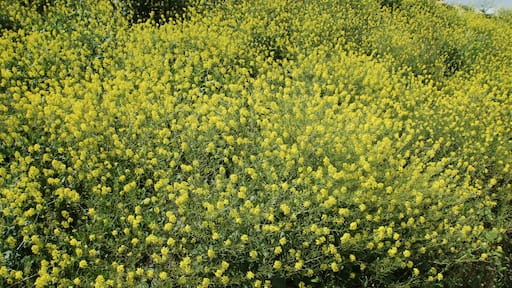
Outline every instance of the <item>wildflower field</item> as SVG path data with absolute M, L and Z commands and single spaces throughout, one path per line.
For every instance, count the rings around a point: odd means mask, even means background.
M 190 1 L 188 10 L 168 20 L 132 21 L 122 1 L 92 0 L 51 2 L 2 0 L 0 10 L 0 287 L 485 287 L 512 287 L 512 13 L 489 16 L 427 0 L 258 0 Z

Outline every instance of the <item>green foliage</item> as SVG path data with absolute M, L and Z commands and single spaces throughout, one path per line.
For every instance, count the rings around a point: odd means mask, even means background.
M 381 0 L 381 6 L 383 7 L 387 7 L 392 9 L 396 9 L 400 7 L 402 1 L 400 0 Z
M 228 0 L 218 3 L 199 3 L 167 2 L 66 1 L 1 2 L 0 74 L 0 286 L 169 287 L 457 287 L 462 286 L 511 287 L 512 175 L 511 53 L 510 26 L 506 16 L 490 17 L 428 1 Z M 158 21 L 180 13 L 176 21 Z
M 123 3 L 129 11 L 131 17 L 131 21 L 136 23 L 140 22 L 144 22 L 152 18 L 156 20 L 157 22 L 171 18 L 180 17 L 185 11 L 185 10 L 189 5 L 189 0 L 123 0 Z
M 158 24 L 162 24 L 168 22 L 168 21 L 183 20 L 187 18 L 188 10 L 192 8 L 200 10 L 205 9 L 210 9 L 220 4 L 223 1 L 181 0 L 121 0 L 118 2 L 113 2 L 114 6 L 123 11 L 123 15 L 129 19 L 131 23 L 139 23 L 151 20 Z

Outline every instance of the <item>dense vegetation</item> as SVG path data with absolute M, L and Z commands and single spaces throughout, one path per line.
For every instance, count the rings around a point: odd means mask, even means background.
M 0 1 L 0 286 L 5 287 L 220 287 L 512 287 L 512 75 L 512 21 L 509 12 L 492 17 L 430 1 L 322 0 L 187 1 L 181 6 L 136 6 L 137 1 L 24 1 Z

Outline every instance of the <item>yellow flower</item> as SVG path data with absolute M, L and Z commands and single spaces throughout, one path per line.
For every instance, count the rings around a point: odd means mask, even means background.
M 295 268 L 295 269 L 299 270 L 302 269 L 303 265 L 304 265 L 304 261 L 300 260 L 301 261 L 296 262 L 294 266 Z
M 289 206 L 285 203 L 284 203 L 280 205 L 280 208 L 284 215 L 289 215 L 289 214 L 291 210 Z
M 34 245 L 36 244 L 32 245 L 31 249 L 34 254 L 37 255 L 40 253 L 40 246 L 38 245 Z
M 202 287 L 206 288 L 210 286 L 210 282 L 211 282 L 209 278 L 203 278 L 201 284 L 200 288 L 201 287 Z
M 124 266 L 125 265 L 118 265 L 116 269 L 117 273 L 123 273 L 125 271 Z
M 190 267 L 191 262 L 192 262 L 190 257 L 187 256 L 185 257 L 180 261 L 179 266 L 182 270 L 187 271 L 191 268 Z
M 151 245 L 152 244 L 158 244 L 162 242 L 162 239 L 153 234 L 151 234 L 147 236 L 145 240 L 146 243 Z
M 223 275 L 224 271 L 225 270 L 219 269 L 217 269 L 214 274 L 217 278 L 219 278 Z
M 149 279 L 153 279 L 154 277 L 154 270 L 152 269 L 148 269 L 146 273 L 146 274 Z
M 336 205 L 337 201 L 333 196 L 328 196 L 330 197 L 321 204 L 326 208 L 330 208 Z
M 142 276 L 144 273 L 144 269 L 140 268 L 137 268 L 135 272 L 138 276 Z
M 36 288 L 43 287 L 47 287 L 50 281 L 51 281 L 51 277 L 49 274 L 45 273 L 44 273 L 38 277 L 35 281 L 35 283 L 34 283 Z
M 159 277 L 161 280 L 165 280 L 169 277 L 168 276 L 167 272 L 162 271 L 162 272 L 159 273 Z
M 278 260 L 276 260 L 273 265 L 273 268 L 277 270 L 279 270 L 282 266 L 282 262 Z
M 215 256 L 215 252 L 211 249 L 208 249 L 207 254 L 210 259 L 214 257 Z
M 366 209 L 367 208 L 365 204 L 360 204 L 359 207 L 360 211 L 364 212 Z
M 101 288 L 106 287 L 105 283 L 105 279 L 102 275 L 98 275 L 95 280 L 95 282 L 94 286 L 97 287 Z
M 388 255 L 392 257 L 396 255 L 398 251 L 397 247 L 392 247 L 392 248 L 388 250 Z
M 221 267 L 223 270 L 227 270 L 229 267 L 230 266 L 228 262 L 224 261 L 221 262 Z

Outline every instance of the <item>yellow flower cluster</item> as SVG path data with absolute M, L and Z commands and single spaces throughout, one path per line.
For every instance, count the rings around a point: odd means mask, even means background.
M 401 0 L 390 6 L 376 0 L 224 1 L 188 10 L 183 20 L 155 26 L 151 22 L 131 25 L 123 18 L 124 11 L 107 0 L 66 1 L 47 6 L 42 12 L 26 3 L 7 1 L 0 3 L 0 142 L 0 287 L 126 287 L 149 284 L 156 287 L 278 286 L 419 286 L 428 281 L 447 286 L 465 285 L 465 276 L 493 271 L 489 277 L 478 278 L 483 286 L 495 286 L 509 279 L 501 273 L 510 263 L 510 240 L 512 141 L 511 28 L 506 19 L 485 16 L 428 1 Z

